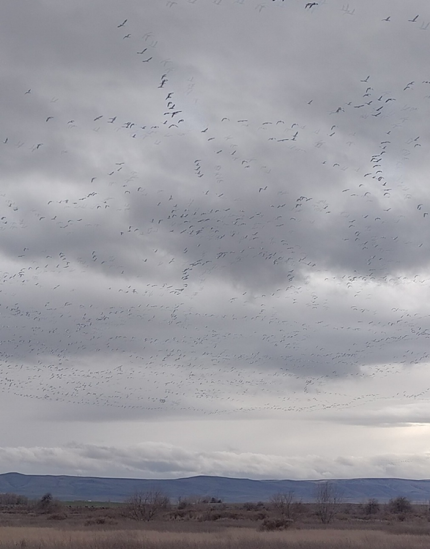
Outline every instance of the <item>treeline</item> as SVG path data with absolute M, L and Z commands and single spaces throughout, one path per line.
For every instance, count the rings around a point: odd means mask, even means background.
M 29 500 L 26 496 L 20 495 L 13 493 L 0 493 L 0 506 L 9 506 L 24 505 L 28 505 L 29 501 Z
M 15 508 L 44 513 L 51 513 L 56 511 L 62 506 L 61 502 L 53 497 L 51 493 L 44 494 L 40 499 L 34 500 L 31 499 L 26 496 L 13 493 L 0 493 L 0 509 L 5 509 Z

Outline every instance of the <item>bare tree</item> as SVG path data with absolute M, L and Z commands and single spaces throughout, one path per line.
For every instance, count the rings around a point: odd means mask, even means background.
M 409 499 L 403 496 L 399 496 L 395 498 L 394 498 L 389 501 L 388 506 L 389 510 L 393 513 L 407 513 L 411 511 L 412 507 L 411 503 Z
M 368 499 L 364 506 L 364 511 L 366 515 L 370 515 L 377 514 L 380 510 L 380 505 L 377 499 L 375 498 L 371 498 L 369 499 Z
M 135 520 L 146 521 L 150 521 L 160 512 L 168 507 L 170 502 L 168 497 L 160 491 L 154 490 L 146 492 L 135 492 L 126 502 L 126 515 Z
M 336 487 L 333 483 L 327 481 L 316 484 L 315 497 L 317 508 L 317 515 L 323 524 L 331 523 L 335 515 L 337 507 L 340 502 L 340 499 L 338 491 Z
M 290 491 L 283 493 L 277 493 L 272 496 L 270 500 L 271 506 L 283 517 L 288 519 L 292 518 L 293 505 L 294 501 L 294 491 L 290 490 Z

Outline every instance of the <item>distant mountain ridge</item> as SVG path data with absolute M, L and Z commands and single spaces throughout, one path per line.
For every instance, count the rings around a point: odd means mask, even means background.
M 306 502 L 314 501 L 315 486 L 324 480 L 313 481 L 305 480 L 258 480 L 209 476 L 197 476 L 188 478 L 151 480 L 147 479 L 86 477 L 58 475 L 27 475 L 14 472 L 0 474 L 0 493 L 14 493 L 37 499 L 49 491 L 55 497 L 61 500 L 123 501 L 137 491 L 161 490 L 173 500 L 193 496 L 216 498 L 226 502 L 248 502 L 267 501 L 276 493 L 293 491 L 296 499 Z M 381 503 L 398 496 L 404 496 L 417 503 L 430 501 L 430 480 L 417 480 L 386 478 L 365 478 L 361 479 L 339 479 L 329 481 L 335 484 L 343 502 L 363 502 L 370 498 L 377 498 Z

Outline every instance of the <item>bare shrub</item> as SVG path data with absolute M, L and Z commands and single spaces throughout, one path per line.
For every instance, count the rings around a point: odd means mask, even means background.
M 290 527 L 293 522 L 291 519 L 284 518 L 276 519 L 270 519 L 268 518 L 263 520 L 258 529 L 260 531 L 274 531 L 285 530 Z
M 63 512 L 59 513 L 55 513 L 48 516 L 47 519 L 50 520 L 59 521 L 66 520 L 68 517 L 67 513 Z
M 186 509 L 191 504 L 185 499 L 179 498 L 178 500 L 177 509 L 180 510 Z
M 168 497 L 160 491 L 154 490 L 146 492 L 137 492 L 130 497 L 126 502 L 125 514 L 130 518 L 140 521 L 149 521 L 153 519 L 162 511 L 167 509 L 170 503 Z
M 96 518 L 88 519 L 84 522 L 84 526 L 89 527 L 102 525 L 104 530 L 106 526 L 115 526 L 119 523 L 117 521 L 111 518 L 107 517 L 94 517 Z
M 390 512 L 398 514 L 403 514 L 408 513 L 412 511 L 412 507 L 411 503 L 409 499 L 403 496 L 399 496 L 389 501 L 388 506 Z
M 294 501 L 294 491 L 290 491 L 285 493 L 278 493 L 273 495 L 270 500 L 271 507 L 283 517 L 288 519 L 292 518 L 292 514 Z
M 316 513 L 320 520 L 324 524 L 328 524 L 332 522 L 336 514 L 337 508 L 340 502 L 340 498 L 336 486 L 332 483 L 327 481 L 316 484 L 315 497 L 317 509 Z
M 48 492 L 45 494 L 36 502 L 35 507 L 36 512 L 40 513 L 45 514 L 55 513 L 60 511 L 62 506 L 60 502 L 54 498 L 52 494 Z
M 298 515 L 301 515 L 305 513 L 306 511 L 306 505 L 300 500 L 298 500 L 294 502 L 292 508 L 292 513 L 295 518 L 297 518 Z
M 377 515 L 380 510 L 380 505 L 377 499 L 373 498 L 369 498 L 363 507 L 363 510 L 366 515 Z

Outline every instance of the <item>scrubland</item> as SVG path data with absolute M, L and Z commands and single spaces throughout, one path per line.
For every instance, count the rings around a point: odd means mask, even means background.
M 328 524 L 322 524 L 319 505 L 296 502 L 284 508 L 279 506 L 276 501 L 269 503 L 228 504 L 205 502 L 182 502 L 178 505 L 166 504 L 152 515 L 150 519 L 137 520 L 129 504 L 118 505 L 81 503 L 67 504 L 51 500 L 44 509 L 36 504 L 4 505 L 0 507 L 0 549 L 234 549 L 418 549 L 430 547 L 430 513 L 427 505 L 412 505 L 402 512 L 387 505 L 378 505 L 372 508 L 363 504 L 337 504 Z

